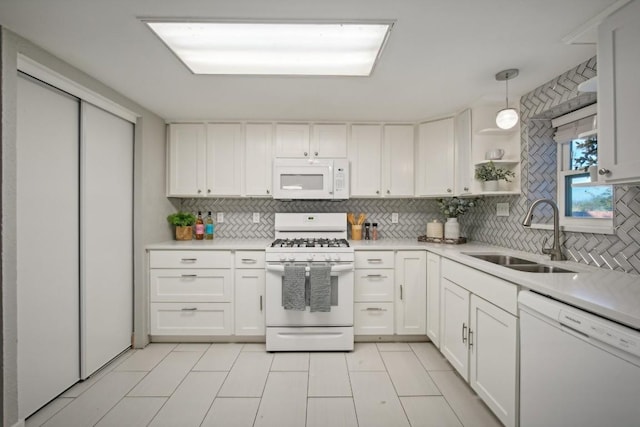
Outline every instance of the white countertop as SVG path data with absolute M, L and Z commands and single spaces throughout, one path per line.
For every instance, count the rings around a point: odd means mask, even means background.
M 495 246 L 491 246 L 472 242 L 467 244 L 457 245 L 423 243 L 413 239 L 384 239 L 375 241 L 370 240 L 350 241 L 351 246 L 356 250 L 426 250 L 485 272 L 567 303 L 640 330 L 640 276 L 618 272 L 569 261 L 555 262 L 549 260 L 548 256 L 528 253 Z M 211 241 L 171 241 L 148 245 L 147 250 L 263 250 L 271 243 L 273 239 L 215 239 Z M 544 264 L 564 267 L 578 273 L 530 273 L 514 270 L 465 255 L 466 252 L 508 254 Z

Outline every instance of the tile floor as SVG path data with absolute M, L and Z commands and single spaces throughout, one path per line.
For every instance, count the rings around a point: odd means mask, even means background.
M 499 422 L 457 374 L 431 343 L 357 343 L 353 353 L 267 353 L 263 344 L 149 344 L 145 349 L 127 352 L 86 381 L 77 384 L 26 420 L 26 427 L 142 426 L 307 427 L 330 427 L 473 426 L 501 426 Z

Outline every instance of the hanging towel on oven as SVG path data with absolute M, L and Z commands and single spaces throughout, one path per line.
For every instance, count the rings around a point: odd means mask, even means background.
M 283 306 L 285 310 L 297 310 L 302 311 L 306 310 L 305 297 L 305 288 L 306 274 L 304 265 L 285 265 L 284 268 L 283 285 L 282 296 Z
M 310 268 L 310 312 L 329 312 L 331 309 L 331 265 L 312 265 Z

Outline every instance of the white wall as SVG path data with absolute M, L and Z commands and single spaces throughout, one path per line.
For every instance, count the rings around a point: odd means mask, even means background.
M 17 54 L 21 53 L 50 69 L 117 103 L 139 115 L 136 125 L 135 142 L 134 211 L 134 303 L 135 309 L 134 328 L 137 347 L 146 345 L 146 308 L 144 302 L 146 293 L 144 246 L 149 243 L 171 239 L 171 232 L 164 218 L 175 210 L 165 195 L 165 127 L 164 120 L 86 74 L 55 57 L 12 32 L 0 28 L 0 73 L 2 128 L 1 126 L 2 200 L 1 212 L 2 262 L 1 271 L 2 303 L 0 307 L 2 319 L 0 347 L 3 362 L 0 377 L 2 396 L 0 410 L 0 425 L 13 426 L 18 423 L 17 396 L 17 365 L 16 342 L 17 333 L 16 308 L 16 235 L 19 231 L 15 229 L 16 219 L 16 112 Z

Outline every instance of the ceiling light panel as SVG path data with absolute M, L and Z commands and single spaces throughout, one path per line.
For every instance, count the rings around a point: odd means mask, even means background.
M 366 76 L 370 75 L 391 27 L 390 23 L 286 23 L 180 22 L 144 21 L 150 28 L 178 57 L 194 74 L 268 75 L 321 75 L 344 76 Z

